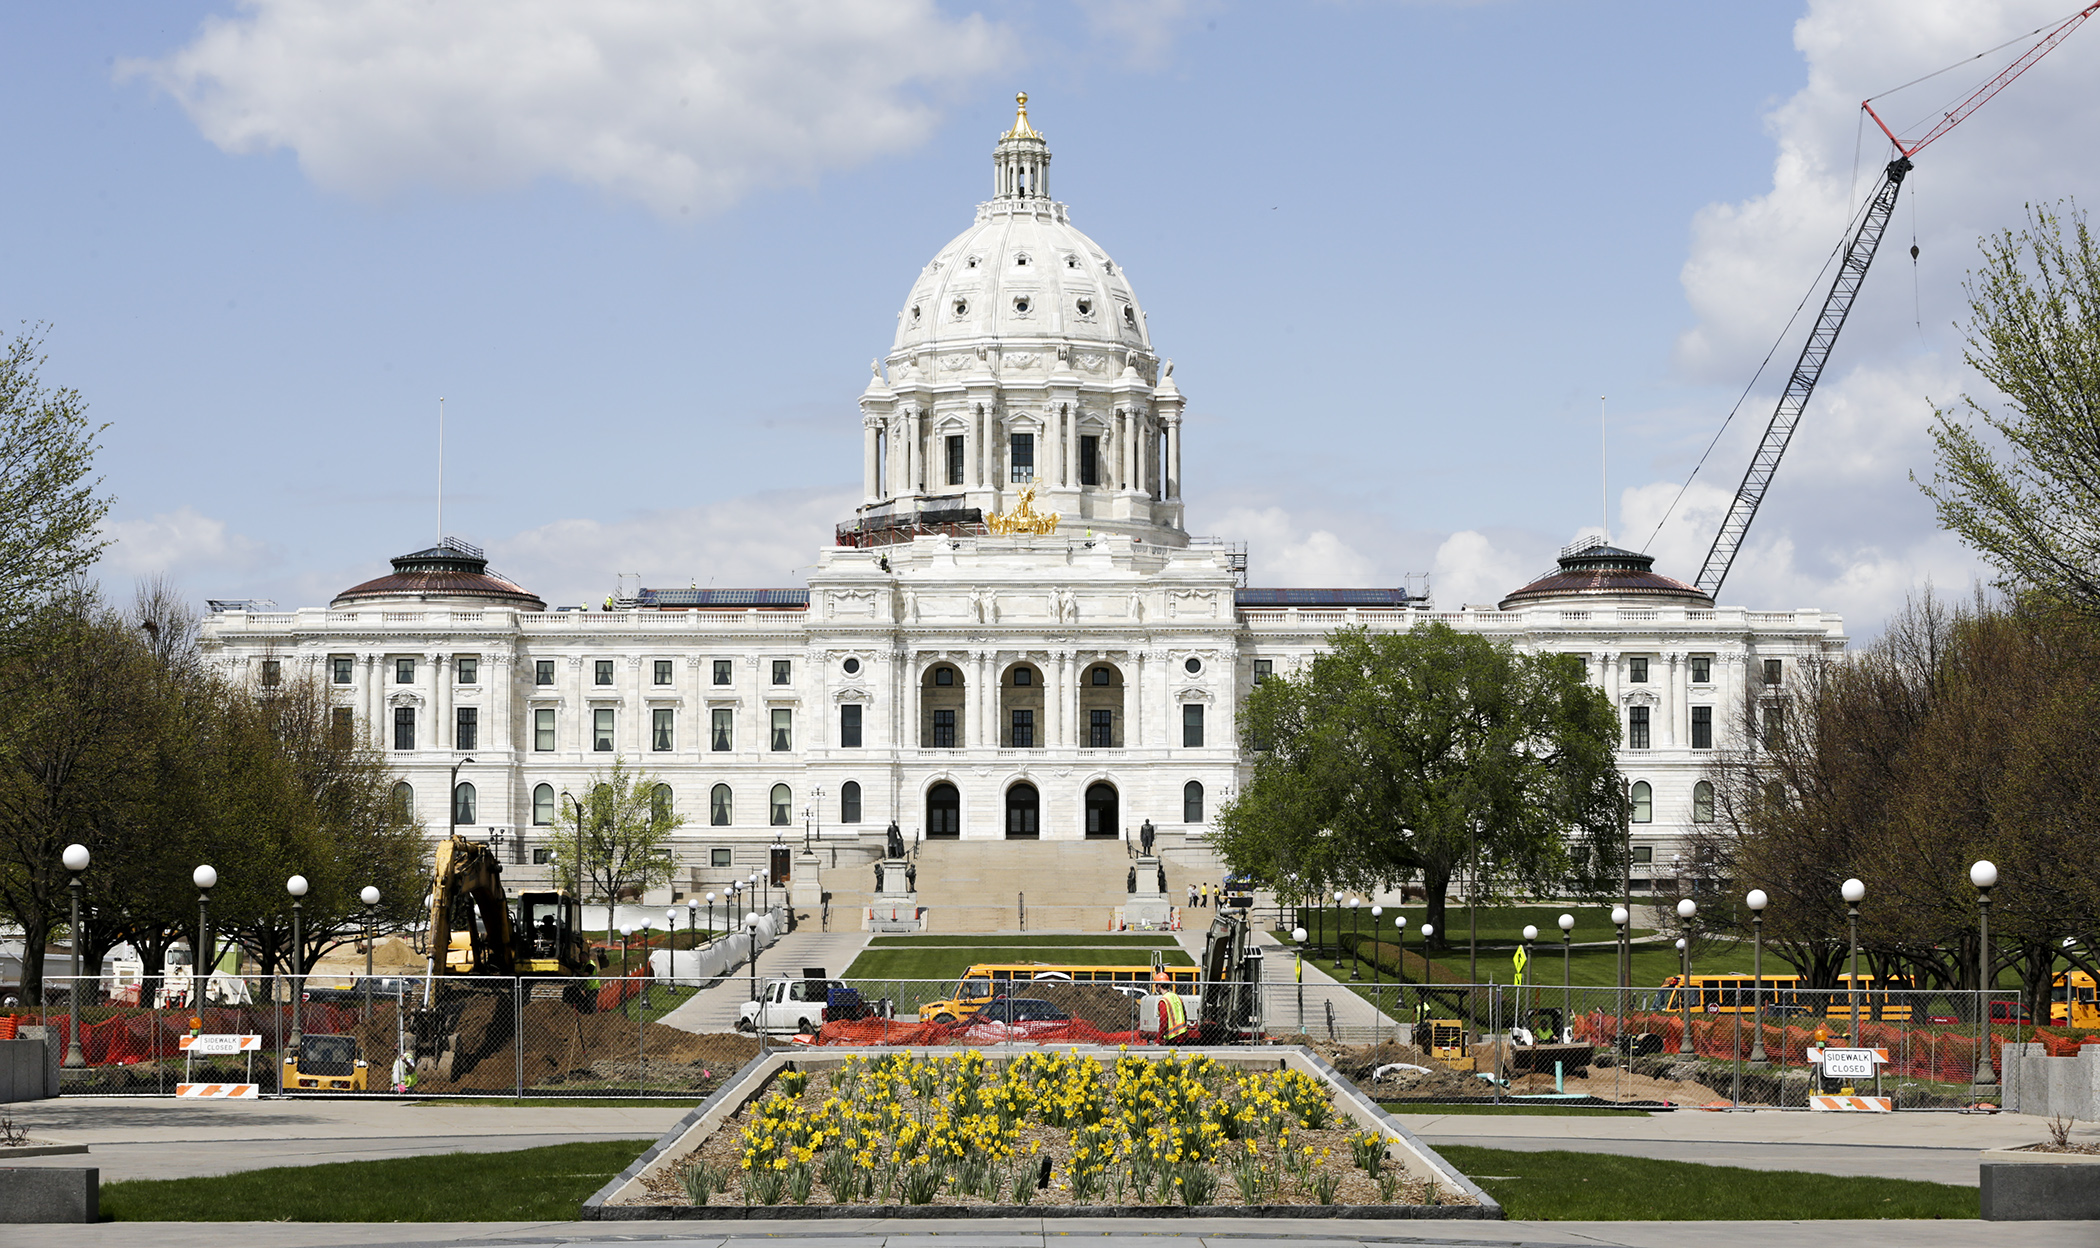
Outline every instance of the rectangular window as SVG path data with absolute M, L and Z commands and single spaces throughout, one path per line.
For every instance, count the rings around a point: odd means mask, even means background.
M 710 862 L 712 867 L 719 868 L 729 868 L 732 864 L 732 852 L 729 848 L 715 847 L 710 850 Z
M 1784 707 L 1775 703 L 1762 708 L 1762 741 L 1766 748 L 1781 748 L 1785 743 L 1785 730 Z
M 395 661 L 396 669 L 396 684 L 410 684 L 414 683 L 416 661 L 412 658 L 399 658 Z
M 1099 460 L 1099 437 L 1095 435 L 1082 435 L 1080 439 L 1079 470 L 1080 468 L 1080 485 L 1100 485 Z
M 673 682 L 673 664 L 671 660 L 658 659 L 653 662 L 653 684 L 657 686 L 670 686 Z
M 352 745 L 354 730 L 354 718 L 352 709 L 345 707 L 331 708 L 330 719 L 330 737 L 332 747 L 340 749 L 347 748 Z
M 394 749 L 399 750 L 411 750 L 415 748 L 415 709 L 411 707 L 396 707 L 394 715 Z
M 261 662 L 261 682 L 264 687 L 275 687 L 281 684 L 282 676 L 282 665 L 280 660 L 266 659 Z
M 1253 661 L 1253 672 L 1254 680 L 1257 685 L 1263 681 L 1273 676 L 1273 660 L 1263 659 L 1258 659 Z
M 652 709 L 651 746 L 653 751 L 662 752 L 671 751 L 674 747 L 674 710 L 666 708 Z
M 724 753 L 733 749 L 733 711 L 725 708 L 718 708 L 711 711 L 711 750 Z
M 1768 686 L 1778 686 L 1782 683 L 1783 665 L 1782 659 L 1768 659 L 1763 661 L 1763 683 Z
M 772 684 L 776 686 L 783 686 L 790 685 L 792 681 L 792 664 L 790 660 L 778 659 L 772 661 Z
M 1113 748 L 1113 710 L 1099 709 L 1090 712 L 1089 736 L 1089 746 L 1095 748 Z
M 1692 683 L 1701 684 L 1711 683 L 1711 669 L 1712 659 L 1707 656 L 1694 656 L 1690 659 L 1691 677 Z
M 462 751 L 470 751 L 477 748 L 478 730 L 478 707 L 457 707 L 455 711 L 455 738 L 454 749 Z
M 539 686 L 552 686 L 555 682 L 555 663 L 551 660 L 536 660 L 534 667 L 534 685 Z
M 858 704 L 841 705 L 841 738 L 840 743 L 842 748 L 860 748 L 862 744 L 862 725 L 863 707 Z
M 1712 706 L 1693 706 L 1691 712 L 1692 749 L 1713 749 Z
M 1628 734 L 1627 747 L 1631 749 L 1650 749 L 1650 707 L 1633 707 L 1628 709 Z
M 593 752 L 610 752 L 614 751 L 615 711 L 609 708 L 593 710 Z
M 955 749 L 955 712 L 951 710 L 934 710 L 933 715 L 933 735 L 932 748 Z
M 331 662 L 333 683 L 340 685 L 347 685 L 352 683 L 354 670 L 354 658 L 350 656 L 332 656 Z
M 945 438 L 945 446 L 947 477 L 947 484 L 959 486 L 966 484 L 965 475 L 966 454 L 965 449 L 965 438 L 961 435 L 952 435 Z
M 1034 718 L 1032 709 L 1014 709 L 1011 713 L 1011 739 L 1012 748 L 1021 749 L 1034 749 Z
M 1653 859 L 1653 846 L 1636 846 L 1632 848 L 1632 863 L 1644 865 L 1651 864 Z
M 594 661 L 594 685 L 599 686 L 611 686 L 614 682 L 613 672 L 614 664 L 612 660 L 601 660 Z
M 712 661 L 712 684 L 716 686 L 729 686 L 732 682 L 732 660 L 724 659 L 717 659 Z
M 1025 433 L 1011 434 L 1009 463 L 1011 482 L 1026 483 L 1034 480 L 1034 435 Z
M 1202 747 L 1204 743 L 1204 707 L 1200 704 L 1191 703 L 1183 705 L 1183 747 L 1188 748 Z
M 478 657 L 461 657 L 456 660 L 455 666 L 456 674 L 456 683 L 463 685 L 473 685 L 478 683 Z
M 787 752 L 792 750 L 792 713 L 791 709 L 777 708 L 772 710 L 770 715 L 771 735 L 770 749 L 774 752 Z
M 1628 678 L 1631 683 L 1646 683 L 1648 679 L 1648 659 L 1642 655 L 1628 658 Z
M 534 714 L 534 743 L 533 747 L 536 752 L 552 752 L 555 748 L 555 718 L 556 712 L 552 709 L 535 709 Z
M 532 865 L 548 865 L 551 861 L 551 849 L 542 847 L 534 847 L 532 851 Z

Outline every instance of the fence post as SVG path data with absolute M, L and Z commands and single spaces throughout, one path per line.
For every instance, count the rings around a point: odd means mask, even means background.
M 515 1090 L 517 1099 L 523 1100 L 525 1034 L 524 1008 L 531 988 L 521 977 L 514 981 L 514 1018 L 513 1041 L 515 1060 Z

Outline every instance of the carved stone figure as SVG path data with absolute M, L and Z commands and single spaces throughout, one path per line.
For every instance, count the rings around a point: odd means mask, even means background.
M 1135 866 L 1129 868 L 1127 883 L 1127 893 L 1135 894 L 1136 884 Z
M 906 622 L 915 623 L 919 621 L 919 607 L 917 597 L 914 591 L 906 588 L 903 592 L 903 612 Z
M 1134 621 L 1143 621 L 1143 602 L 1141 594 L 1136 591 L 1132 591 L 1128 598 L 1126 605 L 1126 614 Z

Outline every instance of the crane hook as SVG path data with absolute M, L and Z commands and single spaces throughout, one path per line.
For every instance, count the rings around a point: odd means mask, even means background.
M 1910 255 L 1915 263 L 1920 256 L 1920 247 L 1914 242 L 1910 248 Z

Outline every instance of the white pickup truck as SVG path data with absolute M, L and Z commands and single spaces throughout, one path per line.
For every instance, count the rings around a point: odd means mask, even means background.
M 758 1000 L 746 1002 L 739 1008 L 738 1030 L 769 1034 L 815 1034 L 825 1021 L 868 1017 L 872 1013 L 857 991 L 834 979 L 806 975 L 802 977 L 777 977 L 763 981 Z

